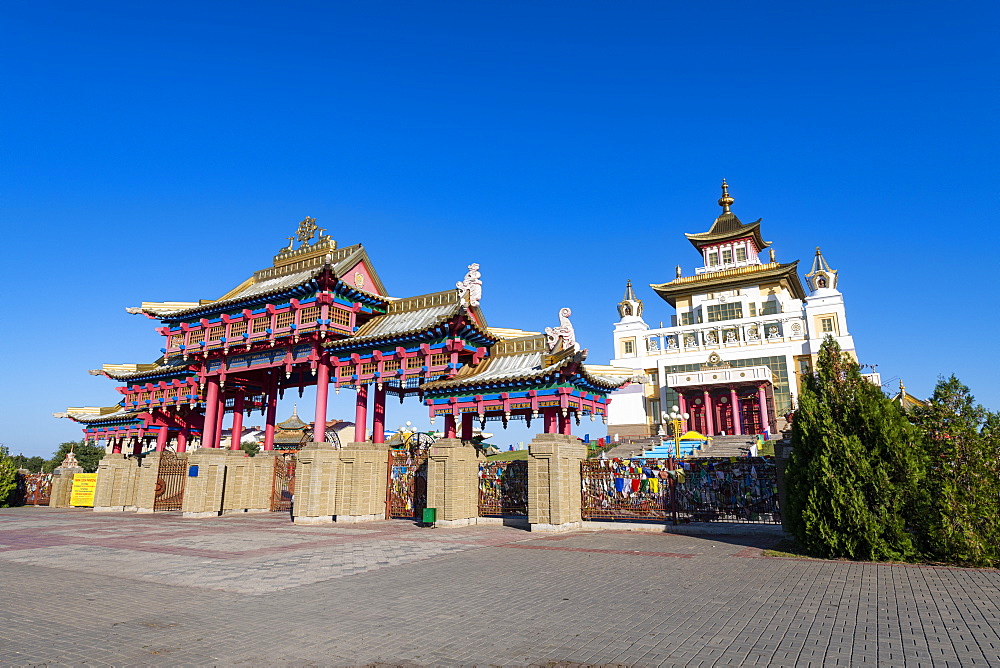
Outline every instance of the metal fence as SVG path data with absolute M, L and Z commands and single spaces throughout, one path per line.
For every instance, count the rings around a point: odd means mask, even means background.
M 528 484 L 528 462 L 523 460 L 515 461 L 488 461 L 480 464 L 479 479 L 479 515 L 484 517 L 495 516 L 527 516 Z
M 756 457 L 704 458 L 688 460 L 642 458 L 630 459 L 592 459 L 581 462 L 582 490 L 582 511 L 584 519 L 679 522 L 728 522 L 781 524 L 774 458 Z
M 274 458 L 274 464 L 270 510 L 276 512 L 287 512 L 291 510 L 294 487 L 296 460 L 293 453 L 277 455 Z
M 154 503 L 153 507 L 154 511 L 168 511 L 181 510 L 188 468 L 186 457 L 167 451 L 160 453 L 158 465 L 158 475 L 155 490 Z
M 390 518 L 418 518 L 426 506 L 427 500 L 427 451 L 392 450 L 390 456 L 390 476 L 388 493 Z

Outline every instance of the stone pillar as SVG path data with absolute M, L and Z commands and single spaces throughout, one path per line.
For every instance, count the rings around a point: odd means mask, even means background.
M 225 484 L 222 502 L 222 514 L 253 512 L 266 512 L 270 510 L 270 485 L 273 480 L 274 451 L 266 453 L 260 452 L 254 457 L 248 457 L 244 452 L 231 450 L 226 465 Z M 267 493 L 263 494 L 260 485 L 266 477 Z M 260 469 L 267 469 L 268 475 L 262 477 Z
M 138 467 L 135 459 L 127 458 L 120 453 L 113 452 L 103 457 L 98 466 L 98 473 L 94 504 L 94 512 L 116 512 L 136 510 L 136 486 L 138 479 Z
M 531 531 L 562 531 L 582 527 L 581 502 L 582 489 L 580 463 L 586 456 L 586 447 L 572 436 L 545 433 L 537 435 L 529 445 L 528 474 L 528 517 Z
M 386 518 L 386 487 L 387 483 L 389 446 L 385 444 L 365 442 L 351 442 L 339 451 L 340 465 L 338 471 L 335 500 L 335 521 L 350 523 L 380 520 Z
M 474 446 L 455 438 L 443 438 L 435 442 L 430 448 L 428 460 L 427 483 L 427 506 L 437 510 L 436 524 L 440 526 L 459 526 L 477 523 L 479 514 L 479 463 L 478 454 Z
M 222 513 L 222 505 L 226 476 L 226 467 L 230 457 L 230 451 L 214 447 L 212 448 L 200 448 L 187 456 L 188 469 L 182 505 L 182 515 L 186 518 L 196 518 L 218 516 Z M 192 476 L 194 466 L 198 466 L 197 475 Z M 236 456 L 242 456 L 241 452 Z
M 332 523 L 335 513 L 337 475 L 340 462 L 339 458 L 342 451 L 334 449 L 330 444 L 313 442 L 302 448 L 296 456 L 297 460 L 294 501 L 292 510 L 293 522 L 300 524 Z

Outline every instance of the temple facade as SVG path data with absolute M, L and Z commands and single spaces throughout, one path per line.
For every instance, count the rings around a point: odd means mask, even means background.
M 106 443 L 111 453 L 139 454 L 148 450 L 184 453 L 194 441 L 202 448 L 220 447 L 224 422 L 233 434 L 242 434 L 244 416 L 259 410 L 264 418 L 263 451 L 281 449 L 289 432 L 297 443 L 327 443 L 327 404 L 330 390 L 357 394 L 352 442 L 384 444 L 388 396 L 424 402 L 432 423 L 441 419 L 444 438 L 471 438 L 474 422 L 521 420 L 540 422 L 546 433 L 567 434 L 582 417 L 606 420 L 609 393 L 629 382 L 630 371 L 583 364 L 587 353 L 577 345 L 567 307 L 559 313 L 559 325 L 545 328 L 545 333 L 489 326 L 480 307 L 482 282 L 478 264 L 469 265 L 467 274 L 451 288 L 430 294 L 391 298 L 362 245 L 341 247 L 308 217 L 268 266 L 255 272 L 220 298 L 186 302 L 145 302 L 126 311 L 159 322 L 156 331 L 163 337 L 159 356 L 151 363 L 109 364 L 89 373 L 116 381 L 118 398 L 107 407 L 75 407 L 54 415 L 79 422 L 87 440 Z M 309 425 L 296 415 L 293 424 L 276 425 L 277 400 L 287 392 L 301 393 L 309 385 L 317 388 L 311 435 L 301 436 Z M 233 450 L 239 449 L 239 439 L 229 439 Z
M 624 438 L 646 438 L 663 432 L 666 413 L 675 405 L 690 416 L 684 427 L 708 435 L 774 435 L 786 425 L 785 416 L 793 409 L 801 375 L 810 372 L 824 337 L 833 336 L 843 349 L 854 356 L 854 341 L 848 329 L 843 297 L 838 288 L 838 276 L 817 248 L 804 284 L 798 273 L 798 261 L 781 264 L 761 234 L 761 219 L 744 225 L 730 209 L 734 201 L 724 180 L 719 204 L 723 210 L 706 232 L 685 235 L 699 255 L 699 266 L 687 277 L 678 264 L 673 281 L 650 284 L 650 288 L 675 311 L 667 316 L 671 326 L 651 327 L 644 318 L 644 305 L 629 280 L 618 308 L 619 320 L 614 327 L 614 367 L 629 368 L 646 380 L 615 391 L 609 415 L 609 435 Z M 759 258 L 767 250 L 767 262 Z

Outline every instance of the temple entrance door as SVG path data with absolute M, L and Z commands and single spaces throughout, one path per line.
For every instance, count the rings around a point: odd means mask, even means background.
M 714 423 L 716 434 L 724 433 L 728 435 L 734 434 L 733 418 L 729 392 L 728 391 L 724 394 L 713 394 L 712 399 L 714 414 Z
M 690 423 L 693 430 L 707 436 L 707 423 L 703 399 L 699 396 L 687 395 L 685 396 L 690 416 Z
M 179 456 L 175 453 L 168 451 L 159 452 L 158 474 L 155 491 L 153 511 L 168 511 L 181 510 L 186 479 L 188 471 L 186 456 Z
M 283 452 L 274 456 L 274 464 L 270 510 L 276 512 L 289 512 L 292 507 L 292 498 L 294 494 L 294 485 L 296 462 L 294 451 L 289 452 Z
M 750 435 L 763 434 L 759 404 L 756 392 L 742 391 L 740 400 L 744 421 L 744 433 Z

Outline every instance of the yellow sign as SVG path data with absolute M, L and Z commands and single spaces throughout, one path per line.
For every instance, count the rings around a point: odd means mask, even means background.
M 76 473 L 73 478 L 70 502 L 70 506 L 93 506 L 96 491 L 97 473 Z

